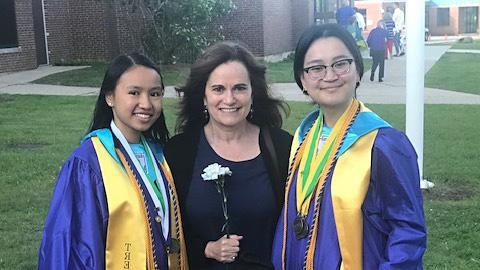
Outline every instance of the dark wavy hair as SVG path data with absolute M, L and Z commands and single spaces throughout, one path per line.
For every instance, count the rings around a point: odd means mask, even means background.
M 295 50 L 294 65 L 294 74 L 295 80 L 298 86 L 303 90 L 303 86 L 301 82 L 301 78 L 304 72 L 304 63 L 305 55 L 312 43 L 319 39 L 323 38 L 334 37 L 339 39 L 347 48 L 352 55 L 354 59 L 356 70 L 361 81 L 364 71 L 363 59 L 357 46 L 356 42 L 351 33 L 350 33 L 343 27 L 337 24 L 324 24 L 322 25 L 316 25 L 312 26 L 303 32 L 298 42 Z M 355 86 L 358 87 L 359 83 Z
M 110 124 L 113 118 L 113 112 L 111 107 L 106 102 L 106 96 L 114 91 L 121 76 L 131 67 L 137 65 L 141 65 L 154 70 L 158 73 L 161 79 L 161 85 L 164 90 L 163 78 L 159 69 L 150 59 L 143 55 L 138 53 L 120 55 L 113 59 L 106 71 L 95 107 L 88 133 L 98 129 L 106 128 L 110 129 Z M 147 131 L 143 132 L 143 135 L 147 138 L 159 144 L 164 145 L 168 139 L 169 133 L 165 121 L 163 110 L 161 115 Z
M 255 125 L 260 126 L 281 127 L 283 122 L 282 115 L 282 110 L 286 117 L 289 112 L 289 106 L 283 101 L 272 97 L 265 78 L 266 67 L 258 62 L 250 51 L 240 44 L 226 41 L 214 44 L 208 48 L 204 52 L 191 67 L 190 74 L 185 85 L 175 89 L 182 97 L 180 104 L 180 109 L 177 120 L 176 127 L 177 132 L 202 128 L 208 121 L 203 113 L 204 109 L 203 101 L 205 94 L 205 88 L 209 77 L 213 70 L 222 64 L 233 61 L 239 61 L 246 67 L 252 87 L 253 113 L 247 120 Z

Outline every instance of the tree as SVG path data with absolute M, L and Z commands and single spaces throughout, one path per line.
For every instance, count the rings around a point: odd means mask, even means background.
M 144 47 L 145 53 L 155 60 L 160 63 L 167 64 L 178 62 L 189 62 L 193 59 L 205 48 L 216 41 L 225 39 L 222 33 L 223 28 L 218 19 L 228 14 L 231 10 L 235 8 L 232 0 L 122 0 L 122 3 L 129 6 L 129 12 L 131 16 L 135 16 L 143 20 L 145 27 L 142 42 Z

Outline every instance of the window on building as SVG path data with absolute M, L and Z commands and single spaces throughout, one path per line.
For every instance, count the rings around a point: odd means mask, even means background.
M 0 48 L 7 48 L 18 47 L 18 42 L 16 22 L 15 11 L 15 7 L 14 0 L 0 0 Z
M 449 12 L 449 8 L 438 8 L 437 11 L 437 26 L 449 26 L 450 19 Z

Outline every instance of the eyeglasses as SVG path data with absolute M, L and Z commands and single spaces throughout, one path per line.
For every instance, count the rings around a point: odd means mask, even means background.
M 316 65 L 304 68 L 303 70 L 308 76 L 311 80 L 321 80 L 326 77 L 328 67 L 331 67 L 334 73 L 339 76 L 348 73 L 350 70 L 351 65 L 354 60 L 352 59 L 343 59 L 338 61 L 337 61 L 330 65 L 329 66 L 325 65 Z

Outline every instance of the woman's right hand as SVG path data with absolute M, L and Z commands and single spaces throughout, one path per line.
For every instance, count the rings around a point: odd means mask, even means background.
M 237 258 L 239 250 L 240 241 L 244 236 L 230 235 L 227 239 L 227 235 L 225 235 L 216 241 L 211 241 L 207 243 L 204 253 L 207 258 L 211 258 L 223 263 L 229 263 L 233 262 Z

